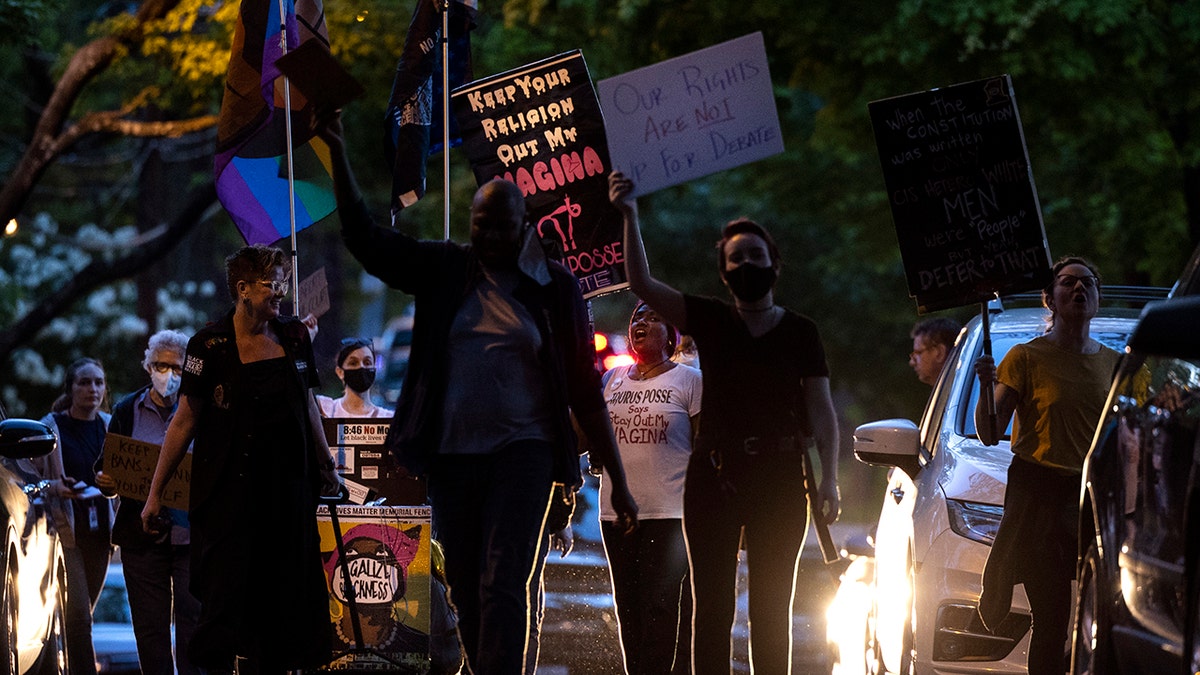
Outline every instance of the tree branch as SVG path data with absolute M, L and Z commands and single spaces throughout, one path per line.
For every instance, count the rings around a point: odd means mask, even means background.
M 87 84 L 110 65 L 121 49 L 128 49 L 144 41 L 145 22 L 161 18 L 177 6 L 181 0 L 144 0 L 138 9 L 135 21 L 130 28 L 118 35 L 105 36 L 88 43 L 75 52 L 57 83 L 41 115 L 25 152 L 0 191 L 0 223 L 6 222 L 18 214 L 26 202 L 32 190 L 50 164 L 83 135 L 86 129 L 80 129 L 78 125 L 62 134 L 72 107 Z
M 158 260 L 176 246 L 186 234 L 201 222 L 205 213 L 216 201 L 215 183 L 208 182 L 194 189 L 179 215 L 168 225 L 130 249 L 127 255 L 111 259 L 95 259 L 0 335 L 0 361 L 6 361 L 13 351 L 30 340 L 55 317 L 61 315 L 75 302 L 98 287 L 117 280 L 131 277 Z

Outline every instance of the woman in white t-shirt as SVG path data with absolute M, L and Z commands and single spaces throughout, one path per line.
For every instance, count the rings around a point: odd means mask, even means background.
M 316 399 L 323 416 L 330 418 L 392 418 L 393 410 L 373 404 L 372 391 L 376 373 L 374 348 L 371 340 L 364 338 L 347 338 L 342 341 L 335 363 L 335 373 L 344 385 L 343 396 L 335 399 L 325 396 L 317 395 Z
M 611 573 L 626 671 L 630 675 L 688 672 L 690 639 L 691 601 L 687 554 L 682 524 L 684 481 L 700 409 L 701 381 L 700 371 L 671 361 L 678 333 L 644 303 L 638 303 L 629 322 L 628 339 L 638 362 L 609 370 L 604 377 L 604 393 L 630 489 L 639 507 L 639 524 L 631 533 L 617 524 L 617 516 L 609 504 L 607 477 L 602 478 L 600 492 L 601 530 Z

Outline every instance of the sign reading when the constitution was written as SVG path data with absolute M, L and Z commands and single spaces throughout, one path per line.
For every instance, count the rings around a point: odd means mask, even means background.
M 995 294 L 1039 289 L 1048 283 L 1051 263 L 1040 208 L 1010 78 L 1006 75 L 872 102 L 868 104 L 910 292 L 922 313 L 987 300 Z

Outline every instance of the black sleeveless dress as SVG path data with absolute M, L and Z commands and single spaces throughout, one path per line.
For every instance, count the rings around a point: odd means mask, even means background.
M 297 412 L 290 409 L 288 390 L 295 382 L 286 357 L 241 364 L 238 379 L 241 390 L 234 418 L 234 439 L 217 488 L 200 521 L 192 520 L 193 569 L 191 590 L 202 603 L 200 622 L 189 652 L 198 665 L 221 668 L 235 655 L 255 659 L 263 669 L 296 669 L 326 664 L 331 656 L 331 629 L 328 591 L 321 562 L 316 517 L 317 493 L 305 469 L 307 458 L 303 430 L 296 427 Z

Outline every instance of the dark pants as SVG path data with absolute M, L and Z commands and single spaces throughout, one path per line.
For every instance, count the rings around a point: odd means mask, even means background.
M 1030 606 L 1033 621 L 1027 663 L 1029 675 L 1062 675 L 1067 670 L 1066 647 L 1070 638 L 1071 614 L 1071 580 L 1059 578 L 1029 578 L 1024 583 Z
M 432 507 L 433 533 L 444 548 L 450 597 L 458 612 L 459 631 L 471 672 L 481 675 L 493 673 L 517 675 L 523 672 L 529 617 L 529 590 L 552 488 L 552 448 L 548 442 L 523 440 L 490 455 L 440 455 L 434 459 L 429 474 L 429 494 Z
M 626 673 L 630 675 L 660 675 L 689 672 L 690 652 L 690 590 L 687 555 L 681 519 L 652 519 L 639 521 L 637 529 L 627 534 L 615 522 L 601 521 L 601 530 L 611 575 Z
M 74 547 L 64 548 L 64 563 L 67 576 L 67 605 L 64 610 L 64 620 L 68 641 L 72 675 L 95 673 L 95 657 L 92 639 L 92 612 L 103 588 L 112 552 L 107 504 L 100 502 L 77 501 L 71 505 L 75 510 Z M 91 509 L 95 509 L 96 529 L 91 528 Z
M 186 658 L 187 648 L 195 629 L 201 606 L 188 590 L 190 563 L 189 547 L 185 545 L 156 544 L 142 548 L 122 548 L 121 556 L 142 675 L 173 675 L 177 662 L 172 658 L 171 625 L 174 620 L 178 671 L 179 675 L 196 675 L 200 672 Z
M 529 632 L 529 638 L 526 650 L 524 675 L 535 675 L 540 649 L 541 629 L 545 611 L 545 589 L 544 576 L 547 556 L 549 555 L 553 534 L 548 532 L 542 535 L 539 542 L 539 548 L 536 554 L 534 571 L 529 586 L 530 619 Z
M 734 493 L 723 487 L 708 457 L 697 452 L 689 463 L 684 492 L 684 527 L 692 576 L 693 600 L 693 672 L 698 675 L 731 673 L 731 631 L 735 615 L 738 549 L 744 531 L 748 573 L 750 637 L 750 659 L 755 675 L 777 675 L 790 673 L 791 655 L 792 602 L 799 559 L 807 528 L 807 504 L 802 487 L 802 465 L 799 453 L 758 455 L 739 472 Z
M 1029 600 L 1033 623 L 1027 662 L 1030 675 L 1061 675 L 1065 669 L 1065 646 L 1069 637 L 1071 618 L 1071 582 L 1075 576 L 1078 536 L 1080 478 L 1078 474 L 1066 474 L 1016 455 L 1009 467 L 1003 517 L 984 570 L 980 612 L 987 626 L 996 626 L 1010 610 L 1013 584 L 1023 583 Z

